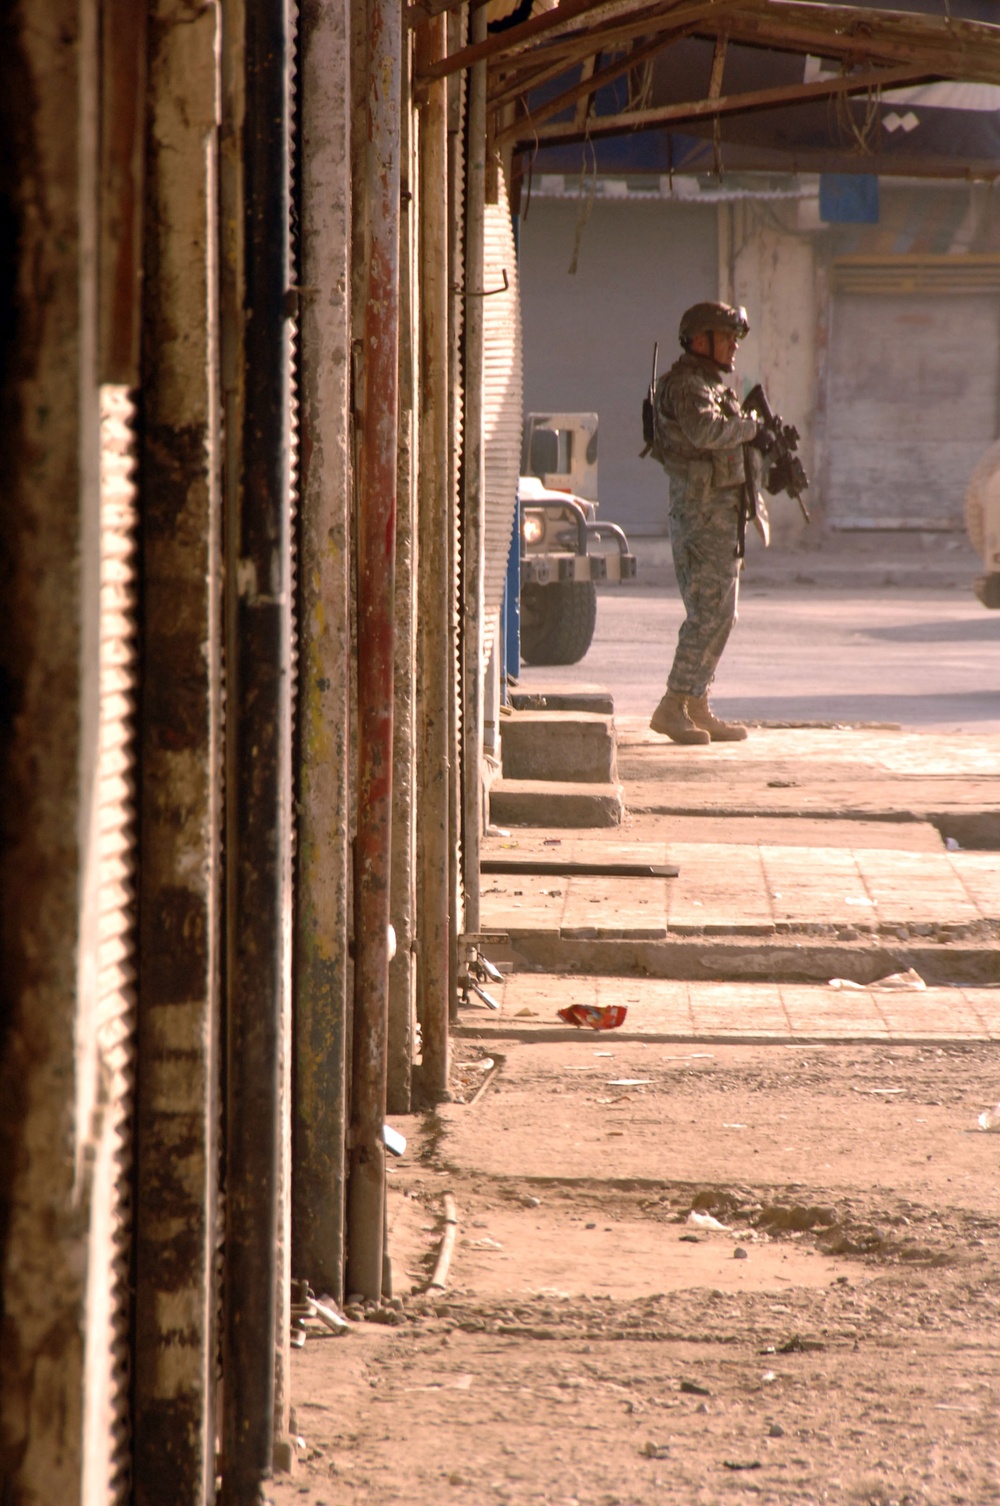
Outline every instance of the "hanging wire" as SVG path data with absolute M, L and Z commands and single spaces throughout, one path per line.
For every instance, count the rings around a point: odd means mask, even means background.
M 841 134 L 852 141 L 854 151 L 859 155 L 873 155 L 877 148 L 878 129 L 881 119 L 882 89 L 877 85 L 868 89 L 864 97 L 865 113 L 860 125 L 851 104 L 861 96 L 848 97 L 844 94 L 837 95 L 833 103 L 834 118 Z M 846 67 L 842 71 L 843 75 L 848 71 Z
M 630 69 L 628 75 L 628 96 L 626 108 L 628 112 L 645 110 L 651 104 L 653 83 L 653 58 L 648 58 L 637 68 Z
M 523 212 L 520 217 L 523 223 L 527 220 L 530 207 L 533 183 L 534 168 L 539 149 L 539 140 L 532 121 L 534 141 L 533 146 L 528 163 L 526 197 Z M 522 95 L 521 99 L 525 112 L 531 121 L 530 114 L 528 110 L 527 97 Z M 522 165 L 522 177 L 524 171 Z
M 589 134 L 589 116 L 584 144 L 579 187 L 579 204 L 572 256 L 568 271 L 568 275 L 576 275 L 579 255 L 584 230 L 591 214 L 596 193 L 596 152 Z M 590 166 L 588 171 L 587 161 L 588 153 L 590 158 Z

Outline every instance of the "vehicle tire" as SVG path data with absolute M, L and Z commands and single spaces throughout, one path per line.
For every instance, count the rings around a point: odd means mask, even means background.
M 534 665 L 566 665 L 576 663 L 584 657 L 591 645 L 596 621 L 597 597 L 596 587 L 593 581 L 542 584 L 528 583 L 521 590 L 521 655 L 526 663 Z

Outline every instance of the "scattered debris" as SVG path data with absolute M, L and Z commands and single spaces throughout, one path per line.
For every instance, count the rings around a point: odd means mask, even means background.
M 989 1132 L 1000 1132 L 1000 1102 L 994 1108 L 983 1111 L 978 1117 L 977 1122 L 981 1130 Z
M 725 1225 L 709 1214 L 691 1210 L 687 1217 L 687 1223 L 704 1230 L 723 1232 L 729 1232 L 729 1226 Z
M 627 1013 L 627 1005 L 611 1005 L 603 1006 L 580 1004 L 574 1004 L 558 1010 L 558 1016 L 566 1022 L 580 1028 L 586 1027 L 595 1030 L 609 1030 L 619 1027 L 625 1020 Z
M 840 990 L 871 991 L 880 990 L 926 991 L 927 984 L 915 969 L 911 968 L 901 972 L 894 973 L 868 984 L 862 984 L 850 979 L 840 978 L 828 979 L 829 987 Z
M 787 1341 L 778 1347 L 776 1353 L 781 1354 L 816 1352 L 823 1351 L 826 1347 L 821 1341 L 804 1339 L 796 1333 Z
M 741 1461 L 723 1460 L 723 1467 L 732 1471 L 750 1471 L 762 1468 L 761 1461 L 757 1460 L 747 1461 Z
M 435 1268 L 428 1286 L 429 1290 L 444 1290 L 453 1253 L 457 1230 L 458 1218 L 456 1202 L 452 1194 L 446 1192 L 443 1197 L 443 1221 L 445 1226 L 436 1261 Z

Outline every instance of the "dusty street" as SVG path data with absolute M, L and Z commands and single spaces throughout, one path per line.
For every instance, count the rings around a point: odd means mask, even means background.
M 312 1335 L 295 1360 L 297 1423 L 306 1445 L 297 1476 L 274 1490 L 276 1502 L 576 1502 L 597 1506 L 753 1500 L 764 1502 L 981 1503 L 1000 1500 L 1000 1383 L 999 1140 L 976 1130 L 976 1114 L 997 1096 L 997 1047 L 745 1047 L 636 1043 L 576 1035 L 559 1044 L 489 1041 L 491 1060 L 502 1050 L 502 1069 L 476 1104 L 451 1103 L 422 1123 L 412 1155 L 393 1174 L 394 1263 L 402 1292 L 427 1280 L 441 1233 L 442 1191 L 452 1190 L 460 1212 L 458 1245 L 446 1294 L 407 1296 L 393 1326 L 358 1322 L 345 1340 Z M 459 1041 L 456 1093 L 472 1095 L 487 1048 Z M 726 1226 L 717 1231 L 689 1221 L 693 1210 Z
M 721 663 L 713 697 L 725 715 L 761 720 L 893 722 L 922 729 L 1000 732 L 1000 613 L 985 610 L 972 593 L 972 580 L 982 567 L 960 536 L 940 536 L 921 545 L 918 537 L 874 543 L 856 535 L 824 540 L 823 550 L 763 551 L 752 538 L 740 590 L 739 618 Z M 548 682 L 595 682 L 611 689 L 618 716 L 648 715 L 661 696 L 682 615 L 666 540 L 634 540 L 639 567 L 636 585 L 601 587 L 594 643 L 582 663 L 556 670 L 524 666 L 520 681 L 526 689 Z
M 511 937 L 498 1011 L 464 1008 L 453 1038 L 452 1102 L 396 1122 L 410 1146 L 390 1174 L 390 1238 L 396 1298 L 373 1314 L 349 1305 L 350 1333 L 333 1339 L 314 1323 L 292 1366 L 300 1461 L 270 1489 L 275 1506 L 538 1502 L 551 1506 L 840 1502 L 855 1506 L 980 1506 L 1000 1499 L 1000 1136 L 981 1131 L 977 1117 L 1000 1099 L 1000 863 L 996 839 L 1000 794 L 998 683 L 996 624 L 963 598 L 948 593 L 870 604 L 861 630 L 852 602 L 840 617 L 855 658 L 812 694 L 790 600 L 766 618 L 777 689 L 771 710 L 820 726 L 757 730 L 747 744 L 681 750 L 652 737 L 637 713 L 620 717 L 618 765 L 628 808 L 625 828 L 597 832 L 519 831 L 489 838 L 488 852 L 584 861 L 603 854 L 677 861 L 677 879 L 499 877 L 484 886 L 484 924 Z M 597 1034 L 563 1024 L 556 1010 L 572 1003 L 625 1005 L 621 1029 Z M 446 1192 L 457 1206 L 457 1237 L 445 1290 L 427 1290 L 443 1236 Z M 624 617 L 609 613 L 594 653 L 621 665 Z M 806 591 L 801 604 L 818 642 L 836 607 Z M 929 986 L 879 990 L 878 979 L 912 967 Z M 646 664 L 630 669 L 624 697 L 643 692 Z M 841 716 L 921 728 L 843 727 Z M 879 669 L 873 636 L 896 647 Z M 588 659 L 577 678 L 600 680 Z

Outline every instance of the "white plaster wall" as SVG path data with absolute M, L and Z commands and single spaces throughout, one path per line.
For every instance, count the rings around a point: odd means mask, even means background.
M 534 198 L 518 229 L 524 352 L 524 405 L 526 411 L 596 411 L 599 416 L 599 494 L 602 516 L 649 533 L 666 532 L 666 479 L 661 467 L 649 458 L 642 459 L 641 405 L 649 379 L 653 341 L 659 341 L 659 370 L 666 370 L 680 352 L 676 334 L 681 314 L 692 302 L 717 297 L 716 207 L 630 200 L 596 201 L 580 237 L 577 273 L 569 274 L 580 213 L 577 201 Z

